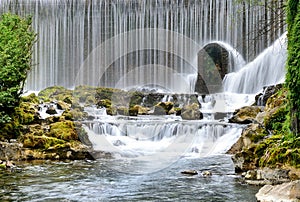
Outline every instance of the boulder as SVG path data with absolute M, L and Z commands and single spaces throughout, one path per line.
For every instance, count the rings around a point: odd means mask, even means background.
M 169 102 L 160 102 L 154 106 L 154 115 L 168 115 L 170 110 L 173 108 L 174 104 L 175 103 Z
M 71 107 L 71 105 L 66 103 L 62 101 L 58 101 L 57 104 L 57 109 L 62 110 L 69 110 Z
M 235 154 L 242 151 L 242 150 L 246 148 L 248 149 L 252 144 L 257 142 L 262 139 L 265 135 L 264 133 L 263 135 L 263 129 L 261 125 L 259 124 L 251 124 L 244 128 L 241 135 L 241 136 L 235 144 L 229 149 L 227 153 L 230 154 Z
M 203 119 L 203 115 L 200 111 L 199 109 L 199 105 L 195 103 L 192 103 L 194 104 L 184 106 L 181 111 L 181 115 L 182 119 L 189 120 L 198 120 Z
M 52 115 L 57 114 L 57 112 L 54 106 L 51 105 L 50 107 L 49 105 L 46 111 L 47 114 Z
M 256 121 L 255 120 L 255 119 L 258 114 L 258 113 L 262 112 L 263 108 L 264 107 L 254 106 L 246 106 L 236 110 L 233 114 L 233 115 L 229 120 L 230 124 L 231 123 L 248 124 Z
M 298 181 L 294 181 L 273 186 L 271 185 L 266 185 L 260 189 L 258 193 L 256 195 L 257 201 L 264 202 L 299 202 L 300 200 L 300 180 L 296 180 Z

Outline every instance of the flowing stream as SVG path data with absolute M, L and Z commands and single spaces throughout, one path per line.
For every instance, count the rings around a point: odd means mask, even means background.
M 235 173 L 229 156 L 223 155 L 217 155 L 204 158 L 181 158 L 173 164 L 166 168 L 157 172 L 141 175 L 131 173 L 118 171 L 128 162 L 121 160 L 102 159 L 97 161 L 88 162 L 84 161 L 58 162 L 33 162 L 24 165 L 24 171 L 15 173 L 0 173 L 0 197 L 1 201 L 20 201 L 24 202 L 59 201 L 85 201 L 89 202 L 100 201 L 181 201 L 230 202 L 234 201 L 245 202 L 255 202 L 256 200 L 254 196 L 260 187 L 244 185 L 240 182 L 239 178 Z M 186 176 L 179 173 L 184 169 L 209 170 L 214 174 L 210 177 L 204 177 L 200 175 L 190 176 Z M 120 167 L 118 170 L 111 169 Z

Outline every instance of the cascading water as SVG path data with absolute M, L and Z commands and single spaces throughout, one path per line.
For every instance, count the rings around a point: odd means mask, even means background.
M 273 30 L 271 34 L 262 36 L 259 31 L 263 27 L 269 27 L 268 19 L 274 18 L 274 13 L 264 7 L 237 3 L 233 0 L 205 0 L 201 1 L 195 0 L 150 0 L 92 0 L 0 0 L 0 13 L 8 11 L 22 15 L 32 15 L 34 28 L 38 34 L 38 40 L 34 50 L 33 68 L 27 81 L 27 90 L 39 90 L 52 85 L 60 85 L 66 87 L 72 87 L 78 84 L 99 85 L 109 87 L 127 88 L 152 84 L 162 86 L 174 92 L 190 92 L 191 87 L 186 75 L 197 73 L 197 67 L 194 62 L 200 47 L 212 41 L 223 41 L 237 49 L 247 60 L 251 59 L 267 47 L 273 41 L 284 32 L 280 29 Z M 279 25 L 282 20 L 278 19 Z
M 275 41 L 275 43 L 263 52 L 254 60 L 238 71 L 228 74 L 224 79 L 224 91 L 228 92 L 249 94 L 254 93 L 261 91 L 264 86 L 272 85 L 284 82 L 285 76 L 285 66 L 287 55 L 287 38 L 285 34 Z

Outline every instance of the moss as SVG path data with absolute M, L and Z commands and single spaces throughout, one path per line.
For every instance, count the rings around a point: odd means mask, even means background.
M 39 104 L 39 100 L 38 95 L 37 97 L 35 93 L 31 93 L 30 95 L 21 97 L 21 101 L 24 102 L 28 102 L 36 104 Z
M 21 124 L 29 124 L 33 123 L 36 119 L 38 119 L 37 115 L 37 111 L 39 111 L 30 103 L 26 102 L 22 102 L 19 107 L 17 107 L 15 108 L 14 119 L 18 119 Z
M 47 149 L 51 147 L 59 147 L 64 146 L 66 142 L 65 141 L 54 137 L 40 136 L 36 136 L 32 134 L 27 134 L 20 139 L 23 144 L 23 147 L 27 148 L 40 149 Z
M 53 87 L 48 87 L 45 89 L 41 90 L 38 94 L 39 97 L 43 99 L 46 98 L 52 98 L 60 94 L 64 93 L 68 91 L 67 89 L 61 86 L 51 86 Z
M 288 113 L 286 106 L 285 105 L 281 107 L 276 109 L 273 113 L 268 116 L 267 115 L 264 119 L 264 124 L 267 130 L 275 130 L 279 131 L 282 130 L 284 122 L 285 122 L 286 118 L 286 117 Z
M 78 135 L 76 131 L 74 123 L 71 121 L 65 120 L 67 121 L 52 123 L 50 126 L 50 131 L 48 135 L 52 137 L 53 137 L 67 141 L 72 140 L 79 140 Z

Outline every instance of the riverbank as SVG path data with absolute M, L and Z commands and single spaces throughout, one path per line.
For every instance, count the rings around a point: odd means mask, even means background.
M 243 176 L 245 182 L 249 184 L 262 186 L 265 185 L 257 195 L 259 201 L 272 201 L 272 195 L 280 189 L 279 187 L 273 187 L 272 185 L 282 184 L 281 194 L 286 197 L 285 200 L 289 201 L 298 200 L 300 196 L 293 194 L 287 195 L 295 189 L 300 193 L 299 178 L 300 180 L 300 155 L 299 151 L 300 143 L 299 138 L 293 139 L 289 133 L 286 122 L 287 108 L 287 90 L 281 85 L 265 88 L 265 93 L 257 96 L 256 103 L 251 106 L 247 106 L 237 110 L 229 121 L 234 123 L 247 124 L 247 127 L 244 129 L 240 138 L 232 147 L 228 152 L 232 157 L 235 167 L 235 171 Z M 276 201 L 283 199 L 279 197 Z M 288 186 L 291 183 L 296 185 Z

